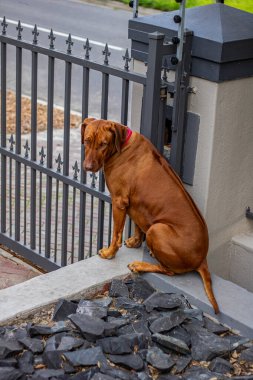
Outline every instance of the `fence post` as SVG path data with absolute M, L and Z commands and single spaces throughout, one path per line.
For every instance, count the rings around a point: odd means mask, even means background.
M 6 147 L 6 73 L 7 51 L 7 47 L 5 42 L 1 42 L 1 147 Z M 4 233 L 6 232 L 6 178 L 7 162 L 5 154 L 1 154 L 1 232 Z
M 148 59 L 147 78 L 146 85 L 144 91 L 144 95 L 142 111 L 143 116 L 141 121 L 141 125 L 140 132 L 146 137 L 156 146 L 158 142 L 158 130 L 159 116 L 160 98 L 161 76 L 161 71 L 163 55 L 162 52 L 163 48 L 164 34 L 158 33 L 160 32 L 156 32 L 149 35 L 149 44 Z
M 190 30 L 185 33 L 185 40 L 183 48 L 183 53 L 182 60 L 178 62 L 176 71 L 175 76 L 175 92 L 173 105 L 172 124 L 172 135 L 171 148 L 170 163 L 173 168 L 178 174 L 178 175 L 182 175 L 183 152 L 185 132 L 185 128 L 187 113 L 187 105 L 189 80 L 191 61 L 191 54 L 192 38 L 193 34 Z

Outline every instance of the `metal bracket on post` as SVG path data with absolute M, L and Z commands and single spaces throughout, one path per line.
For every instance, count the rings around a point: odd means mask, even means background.
M 166 112 L 167 96 L 167 85 L 162 85 L 160 89 L 160 97 L 159 116 L 158 129 L 157 144 L 157 148 L 162 155 L 164 151 L 164 139 L 165 119 Z
M 183 168 L 183 153 L 186 118 L 187 114 L 187 100 L 189 89 L 189 80 L 191 61 L 192 31 L 184 31 L 185 5 L 186 0 L 182 0 L 180 7 L 180 15 L 174 16 L 174 22 L 179 23 L 178 36 L 174 39 L 177 43 L 177 52 L 176 57 L 171 57 L 171 63 L 176 65 L 175 78 L 175 88 L 172 119 L 172 135 L 171 148 L 170 163 L 178 175 L 182 176 Z
M 253 213 L 250 208 L 251 207 L 247 207 L 246 209 L 245 216 L 249 219 L 253 220 Z

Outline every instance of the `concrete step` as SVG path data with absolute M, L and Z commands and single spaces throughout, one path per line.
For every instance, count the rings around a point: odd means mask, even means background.
M 231 281 L 248 290 L 253 292 L 253 236 L 252 232 L 247 234 L 243 234 L 237 235 L 232 238 L 230 249 L 230 281 Z
M 212 274 L 213 291 L 220 309 L 220 314 L 215 315 L 212 307 L 206 295 L 201 278 L 196 272 L 181 274 L 183 275 L 168 276 L 155 273 L 147 273 L 142 276 L 157 289 L 167 292 L 171 292 L 184 294 L 191 304 L 199 308 L 204 312 L 217 320 L 221 323 L 226 325 L 239 332 L 244 336 L 253 339 L 253 293 L 232 282 Z M 155 262 L 155 260 L 151 257 L 145 249 L 142 261 Z

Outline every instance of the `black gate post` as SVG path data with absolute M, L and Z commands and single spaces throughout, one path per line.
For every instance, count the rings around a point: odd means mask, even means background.
M 157 32 L 149 34 L 148 66 L 147 71 L 147 80 L 144 92 L 143 106 L 142 113 L 143 117 L 142 118 L 140 132 L 152 142 L 156 147 L 158 142 L 158 128 L 159 118 L 160 98 L 161 76 L 161 71 L 163 55 L 163 48 L 164 34 L 158 33 L 160 32 Z
M 191 61 L 191 54 L 192 38 L 193 34 L 190 30 L 184 33 L 185 40 L 183 48 L 183 53 L 182 60 L 178 62 L 176 71 L 175 76 L 175 92 L 173 105 L 172 124 L 172 135 L 171 148 L 170 163 L 173 168 L 178 174 L 178 175 L 182 175 L 183 152 L 185 129 L 187 113 L 187 103 L 189 88 L 189 81 Z

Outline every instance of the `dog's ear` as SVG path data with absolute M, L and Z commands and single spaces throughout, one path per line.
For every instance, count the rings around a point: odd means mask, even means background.
M 82 125 L 81 123 L 81 143 L 84 144 L 84 134 L 86 126 L 91 122 L 97 119 L 93 118 L 86 118 L 83 121 Z
M 115 135 L 115 144 L 116 148 L 119 153 L 121 152 L 121 148 L 123 144 L 125 141 L 127 131 L 127 127 L 119 123 L 114 123 L 116 122 L 112 123 L 112 129 Z

